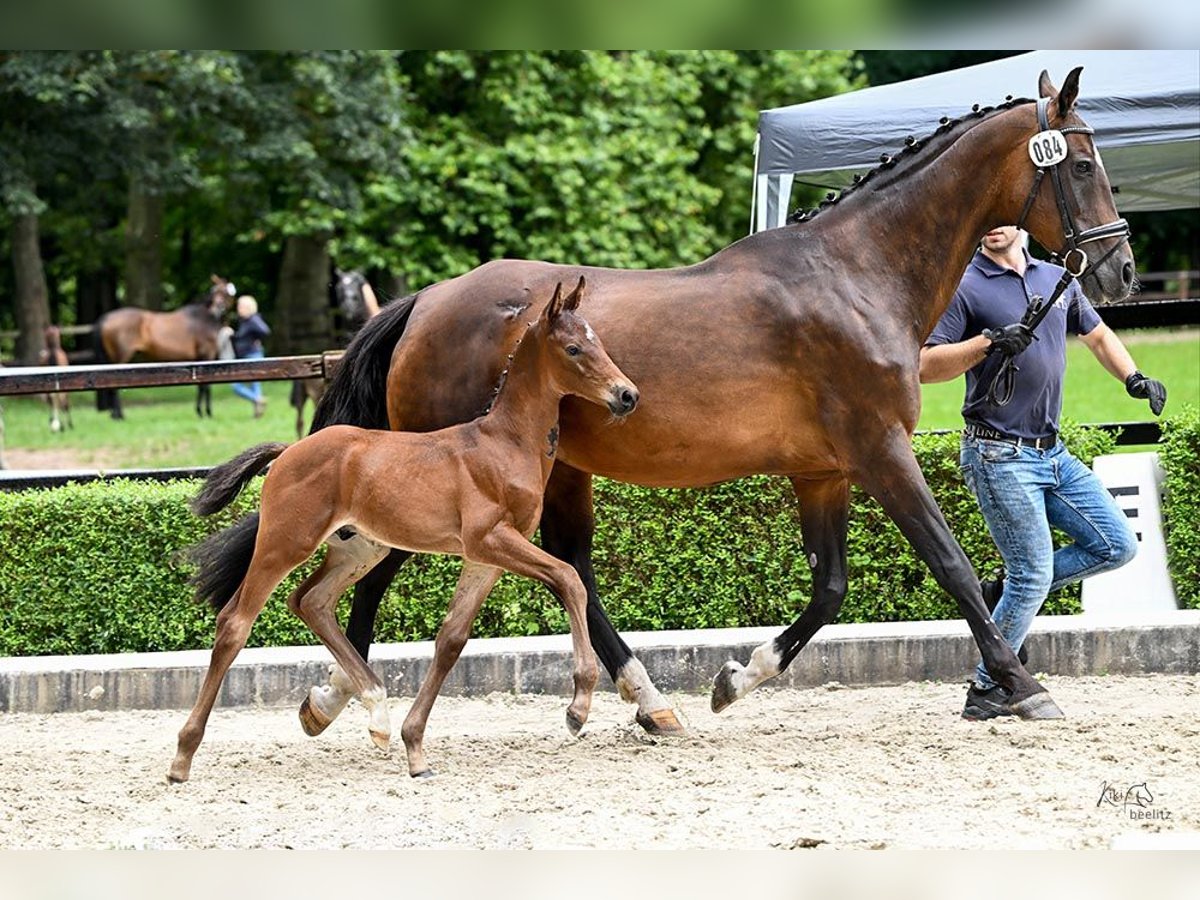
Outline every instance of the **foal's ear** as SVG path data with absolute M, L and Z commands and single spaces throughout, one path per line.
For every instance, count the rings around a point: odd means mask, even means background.
M 1039 89 L 1039 97 L 1044 98 L 1052 98 L 1058 95 L 1058 90 L 1051 80 L 1047 70 L 1042 70 L 1039 79 L 1038 87 Z
M 1075 105 L 1078 95 L 1080 74 L 1083 67 L 1079 66 L 1071 70 L 1066 79 L 1057 99 L 1059 117 L 1065 117 Z
M 563 305 L 563 308 L 570 311 L 577 309 L 581 300 L 583 292 L 586 286 L 585 276 L 581 276 L 575 288 L 566 298 Z
M 556 284 L 553 296 L 543 311 L 542 316 L 552 323 L 562 311 L 564 304 L 564 300 L 562 296 L 562 282 Z

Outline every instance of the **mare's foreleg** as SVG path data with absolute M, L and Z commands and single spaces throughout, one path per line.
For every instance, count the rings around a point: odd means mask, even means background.
M 802 534 L 805 553 L 813 574 L 812 600 L 795 622 L 775 638 L 755 648 L 746 667 L 735 661 L 728 661 L 714 678 L 711 705 L 714 712 L 719 712 L 766 680 L 782 672 L 819 629 L 835 619 L 841 607 L 847 588 L 846 544 L 847 540 L 849 491 L 847 482 L 840 479 L 810 482 L 793 478 L 792 483 L 800 505 Z
M 203 737 L 207 721 L 217 697 L 223 678 L 246 642 L 253 624 L 277 584 L 308 555 L 296 558 L 296 554 L 269 550 L 255 556 L 241 586 L 217 617 L 216 636 L 209 665 L 194 708 L 178 736 L 177 751 L 168 774 L 168 781 L 178 783 L 188 780 L 193 756 Z
M 327 647 L 337 662 L 331 671 L 331 680 L 339 687 L 313 687 L 300 708 L 300 721 L 306 733 L 313 735 L 321 733 L 344 707 L 348 696 L 357 695 L 369 712 L 369 733 L 375 744 L 385 751 L 389 748 L 391 730 L 384 686 L 343 633 L 336 619 L 337 602 L 344 590 L 371 570 L 388 552 L 389 548 L 356 535 L 344 539 L 335 534 L 329 537 L 327 555 L 321 566 L 294 591 L 288 600 L 289 608 L 300 617 Z
M 463 568 L 453 597 L 435 640 L 435 650 L 432 664 L 402 725 L 401 734 L 405 745 L 409 772 L 412 777 L 428 777 L 434 774 L 428 764 L 423 747 L 423 738 L 429 714 L 445 679 L 455 663 L 467 641 L 472 624 L 482 604 L 501 574 L 499 567 L 472 562 L 464 559 Z
M 408 551 L 393 549 L 364 576 L 356 582 L 346 636 L 363 661 L 367 661 L 377 613 L 383 596 L 399 568 L 412 554 Z M 312 688 L 306 702 L 319 709 L 319 716 L 307 715 L 302 706 L 301 717 L 305 732 L 311 736 L 319 734 L 339 715 L 354 694 L 353 686 L 341 667 L 336 662 L 330 669 L 329 682 Z
M 1046 690 L 1024 668 L 993 622 L 985 606 L 977 576 L 964 552 L 953 536 L 927 485 L 913 452 L 909 435 L 897 430 L 871 448 L 858 474 L 859 482 L 882 506 L 929 568 L 941 587 L 953 596 L 975 639 L 988 672 L 996 682 L 1011 692 L 1010 709 L 1021 718 L 1032 719 L 1062 718 L 1062 714 Z
M 622 699 L 637 704 L 636 721 L 647 731 L 654 734 L 682 733 L 684 729 L 667 701 L 652 682 L 643 664 L 637 659 L 609 620 L 601 603 L 592 562 L 593 537 L 595 526 L 591 475 L 557 462 L 547 485 L 540 527 L 542 544 L 545 550 L 574 568 L 586 590 L 588 633 L 595 653 L 616 685 Z

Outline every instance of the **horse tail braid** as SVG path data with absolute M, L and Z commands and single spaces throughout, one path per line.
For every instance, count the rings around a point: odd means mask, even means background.
M 388 427 L 386 403 L 387 375 L 395 345 L 401 339 L 419 292 L 389 303 L 360 329 L 348 345 L 323 397 L 317 406 L 310 429 L 310 434 L 334 424 L 343 424 L 385 431 Z
M 208 537 L 188 550 L 187 557 L 196 567 L 196 573 L 189 579 L 195 590 L 195 601 L 208 603 L 218 613 L 225 607 L 241 585 L 250 566 L 254 552 L 260 517 L 257 512 L 244 517 L 233 525 Z
M 229 461 L 211 470 L 199 494 L 190 501 L 190 506 L 195 515 L 206 516 L 218 512 L 233 502 L 249 481 L 287 448 L 288 444 L 271 442 L 257 445 L 243 452 Z
M 104 321 L 107 317 L 107 313 L 99 318 L 95 323 L 92 330 L 92 342 L 95 364 L 107 364 L 111 362 L 105 349 L 102 333 Z M 113 389 L 96 389 L 95 395 L 96 409 L 101 412 L 111 410 L 113 406 Z

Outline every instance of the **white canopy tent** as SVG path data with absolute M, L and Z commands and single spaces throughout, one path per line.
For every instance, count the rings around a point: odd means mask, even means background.
M 1037 51 L 978 65 L 761 112 L 757 137 L 752 232 L 785 224 L 793 184 L 799 182 L 836 190 L 850 184 L 852 176 L 876 165 L 882 153 L 894 153 L 902 147 L 906 136 L 922 137 L 934 130 L 942 116 L 959 117 L 974 105 L 995 106 L 1008 96 L 1036 98 L 1039 73 L 1044 69 L 1058 85 L 1072 68 L 1081 65 L 1079 113 L 1096 131 L 1095 139 L 1122 212 L 1200 207 L 1200 54 L 1193 50 L 1084 51 Z

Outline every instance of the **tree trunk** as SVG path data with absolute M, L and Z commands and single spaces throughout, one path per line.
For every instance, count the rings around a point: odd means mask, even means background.
M 276 319 L 274 339 L 271 343 L 271 355 L 316 353 L 331 349 L 335 346 L 332 316 L 328 298 L 329 274 L 328 235 L 289 236 L 285 241 L 274 314 Z
M 128 200 L 126 239 L 125 304 L 160 311 L 163 304 L 162 272 L 163 268 L 162 237 L 163 197 L 146 191 L 143 185 L 136 178 L 130 180 Z
M 39 242 L 39 224 L 37 214 L 17 215 L 13 223 L 11 237 L 14 265 L 16 324 L 19 331 L 16 346 L 16 359 L 27 364 L 37 364 L 39 351 L 44 347 L 44 331 L 50 320 L 48 294 Z

